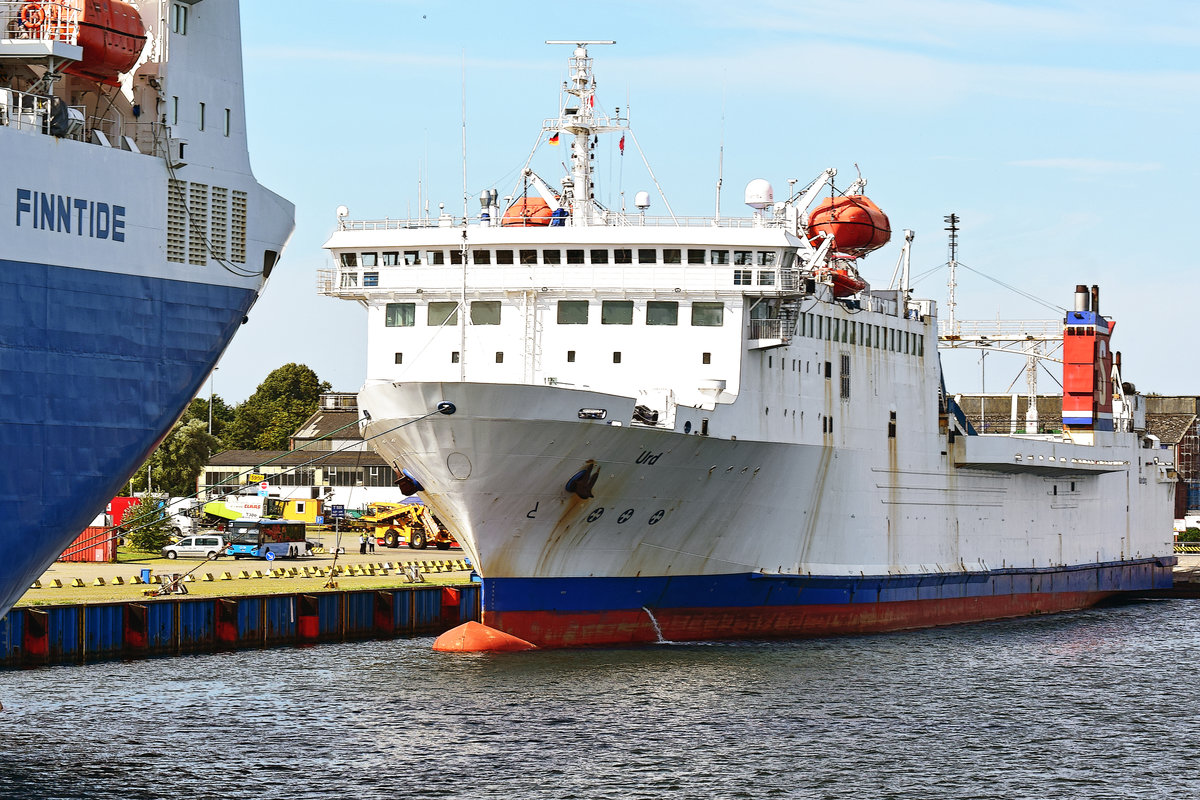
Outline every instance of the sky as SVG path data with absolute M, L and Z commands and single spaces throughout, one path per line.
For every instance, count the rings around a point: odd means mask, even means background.
M 244 0 L 241 9 L 251 163 L 260 182 L 296 203 L 296 232 L 261 298 L 205 388 L 236 404 L 250 395 L 272 369 L 289 362 L 305 363 L 338 391 L 357 391 L 365 377 L 365 310 L 353 303 L 317 295 L 317 270 L 333 266 L 322 245 L 334 228 L 336 207 L 346 204 L 352 219 L 416 216 L 422 200 L 463 213 L 463 121 L 465 104 L 467 194 L 474 214 L 483 188 L 509 194 L 546 117 L 556 116 L 569 47 L 544 45 L 546 39 L 613 39 L 617 45 L 592 48 L 601 107 L 628 109 L 634 134 L 676 215 L 712 215 L 723 144 L 722 215 L 741 214 L 745 183 L 764 177 L 785 197 L 788 178 L 805 183 L 831 165 L 844 189 L 861 169 L 869 194 L 891 219 L 893 242 L 859 264 L 873 286 L 888 286 L 906 227 L 915 231 L 912 259 L 915 295 L 935 299 L 945 317 L 947 242 L 943 217 L 954 212 L 960 219 L 957 319 L 1059 320 L 1078 283 L 1101 286 L 1101 312 L 1117 322 L 1112 346 L 1123 353 L 1124 377 L 1144 392 L 1200 394 L 1200 381 L 1182 367 L 1197 284 L 1197 251 L 1189 237 L 1197 226 L 1197 122 L 1200 115 L 1200 4 L 1185 2 L 982 2 L 978 0 L 760 0 L 756 2 L 449 3 L 432 0 Z M 1024 391 L 1022 358 L 994 354 L 982 369 L 978 352 L 944 355 L 950 392 L 989 392 Z M 634 149 L 607 165 L 614 143 L 601 142 L 598 197 L 613 207 L 643 188 L 655 197 L 651 213 L 665 211 Z M 1045 377 L 1038 388 L 1052 393 L 1058 386 Z

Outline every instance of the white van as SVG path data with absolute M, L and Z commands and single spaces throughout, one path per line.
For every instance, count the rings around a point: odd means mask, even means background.
M 216 533 L 207 533 L 187 537 L 174 544 L 168 545 L 162 549 L 162 556 L 169 559 L 175 559 L 179 557 L 218 558 L 224 552 L 228 542 L 222 534 Z

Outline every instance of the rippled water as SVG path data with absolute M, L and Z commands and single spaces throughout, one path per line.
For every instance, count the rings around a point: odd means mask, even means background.
M 780 643 L 661 645 L 640 648 L 470 656 L 435 654 L 428 638 L 0 673 L 0 797 L 373 798 L 774 798 L 1185 798 L 1200 793 L 1200 704 L 1193 702 L 1200 626 L 1194 601 L 1143 602 L 1073 614 L 888 635 Z

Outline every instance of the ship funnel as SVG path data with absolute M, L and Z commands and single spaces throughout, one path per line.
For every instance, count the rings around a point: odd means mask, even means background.
M 1091 311 L 1098 315 L 1099 313 L 1099 285 L 1093 285 L 1091 289 Z
M 1077 285 L 1075 289 L 1075 297 L 1074 310 L 1077 312 L 1084 312 L 1089 311 L 1088 287 L 1085 285 Z

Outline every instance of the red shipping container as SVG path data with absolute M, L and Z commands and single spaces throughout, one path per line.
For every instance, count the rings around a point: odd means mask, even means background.
M 101 526 L 93 526 L 85 529 L 82 533 L 64 552 L 57 560 L 65 562 L 88 562 L 111 563 L 116 562 L 117 548 L 117 540 L 115 532 Z

